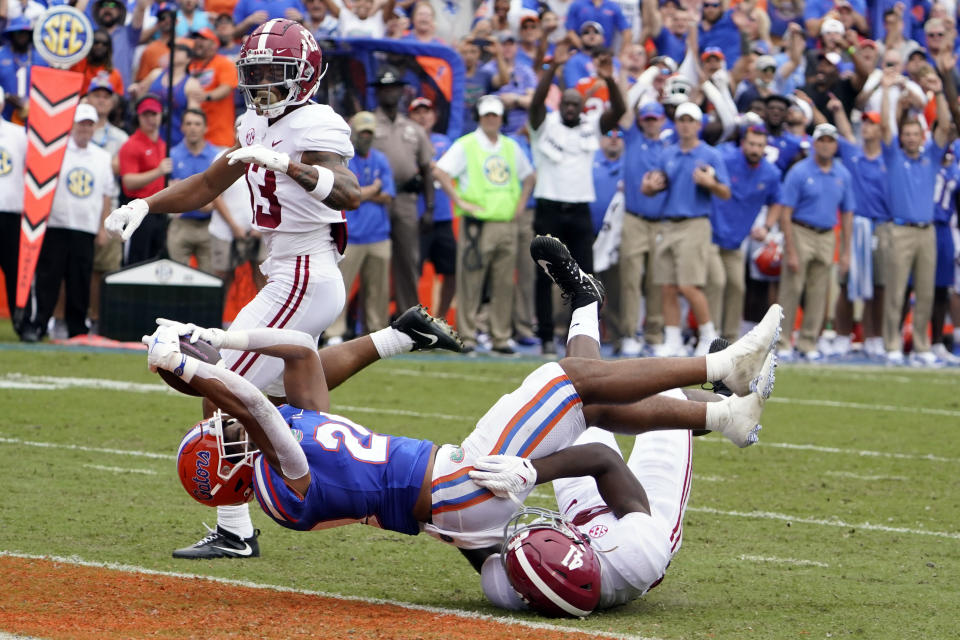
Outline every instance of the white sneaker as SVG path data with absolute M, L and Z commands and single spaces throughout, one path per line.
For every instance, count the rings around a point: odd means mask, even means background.
M 833 355 L 836 357 L 844 357 L 850 354 L 853 347 L 852 341 L 849 335 L 844 336 L 837 336 L 833 342 Z
M 767 355 L 775 348 L 780 336 L 783 313 L 782 307 L 778 304 L 773 304 L 759 324 L 748 333 L 720 353 L 729 353 L 734 360 L 733 371 L 721 381 L 737 395 L 744 396 L 749 393 L 750 384 L 760 373 Z
M 709 353 L 710 345 L 717 336 L 716 334 L 709 336 L 699 336 L 697 344 L 694 353 L 695 357 L 705 356 Z
M 641 355 L 643 348 L 643 344 L 634 337 L 626 337 L 621 339 L 620 346 L 620 355 L 623 357 L 638 357 Z
M 960 365 L 960 358 L 949 351 L 943 343 L 937 343 L 932 346 L 932 352 L 936 357 L 947 365 L 954 366 Z
M 905 360 L 902 351 L 897 350 L 895 351 L 888 351 L 886 354 L 886 362 L 891 365 L 897 366 L 901 366 L 905 364 Z
M 654 357 L 679 357 L 687 355 L 685 347 L 682 345 L 672 345 L 668 343 L 664 343 L 659 345 L 655 345 L 653 348 L 653 353 Z
M 835 351 L 834 345 L 835 335 L 834 331 L 824 331 L 818 340 L 817 345 L 817 350 L 822 357 L 834 355 Z
M 776 354 L 779 362 L 782 363 L 791 363 L 796 361 L 796 355 L 792 349 L 780 349 L 782 350 L 777 350 Z
M 925 352 L 915 352 L 910 355 L 909 364 L 914 367 L 935 368 L 940 368 L 946 365 L 931 351 L 927 351 Z
M 809 362 L 819 362 L 824 360 L 826 354 L 819 350 L 815 349 L 804 353 L 804 359 Z

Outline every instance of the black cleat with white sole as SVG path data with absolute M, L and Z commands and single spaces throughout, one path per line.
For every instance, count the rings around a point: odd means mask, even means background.
M 407 310 L 391 323 L 392 328 L 403 333 L 412 339 L 414 344 L 413 351 L 421 351 L 439 349 L 443 349 L 459 353 L 464 351 L 463 343 L 458 333 L 451 328 L 445 321 L 431 316 L 423 305 L 418 305 Z
M 218 525 L 215 530 L 208 528 L 209 534 L 193 545 L 175 550 L 172 554 L 174 558 L 203 560 L 224 558 L 229 559 L 260 557 L 259 545 L 257 539 L 260 533 L 258 528 L 250 538 L 243 538 L 224 529 Z
M 583 271 L 571 255 L 567 247 L 557 238 L 548 235 L 536 236 L 530 246 L 531 257 L 559 288 L 564 299 L 570 302 L 573 308 L 580 308 L 596 301 L 602 307 L 605 291 L 599 280 Z

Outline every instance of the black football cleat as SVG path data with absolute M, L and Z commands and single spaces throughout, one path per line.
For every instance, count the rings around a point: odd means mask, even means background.
M 204 560 L 225 558 L 229 559 L 259 557 L 260 553 L 257 539 L 260 534 L 259 529 L 255 530 L 253 536 L 249 538 L 243 538 L 224 529 L 218 525 L 215 530 L 208 528 L 209 534 L 192 546 L 175 550 L 172 554 L 174 558 Z
M 459 334 L 450 327 L 445 321 L 431 316 L 423 305 L 418 305 L 407 310 L 391 323 L 392 328 L 403 333 L 414 341 L 413 351 L 421 351 L 443 349 L 459 353 L 464 351 L 464 346 Z
M 580 308 L 596 301 L 602 307 L 605 294 L 604 288 L 598 279 L 584 272 L 572 257 L 567 247 L 557 238 L 548 235 L 536 236 L 530 246 L 531 257 L 537 264 L 560 289 L 563 299 L 569 302 L 573 308 Z

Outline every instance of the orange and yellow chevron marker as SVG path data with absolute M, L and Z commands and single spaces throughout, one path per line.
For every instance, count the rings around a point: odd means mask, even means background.
M 25 165 L 24 213 L 22 217 L 17 284 L 16 306 L 23 309 L 26 305 L 50 211 L 73 122 L 74 112 L 79 101 L 83 76 L 79 73 L 58 69 L 34 66 L 31 71 L 29 116 L 27 126 L 27 153 Z

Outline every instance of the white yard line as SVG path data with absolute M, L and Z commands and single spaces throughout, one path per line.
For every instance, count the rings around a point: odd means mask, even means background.
M 867 481 L 884 481 L 888 480 L 903 481 L 909 481 L 909 477 L 903 476 L 875 475 L 867 475 L 859 474 L 843 471 L 826 471 L 825 475 L 844 478 Z
M 239 586 L 248 588 L 331 598 L 371 604 L 396 606 L 408 609 L 444 615 L 451 615 L 465 618 L 560 632 L 580 633 L 597 637 L 627 640 L 658 640 L 654 638 L 631 635 L 608 633 L 586 629 L 580 629 L 545 623 L 526 621 L 456 609 L 413 604 L 400 601 L 347 595 L 320 591 L 299 589 L 282 586 L 187 573 L 160 571 L 132 565 L 88 561 L 75 556 L 65 557 L 36 555 L 0 550 L 0 556 L 37 560 L 46 560 L 59 563 L 85 567 L 100 568 L 127 573 L 161 576 L 194 580 L 199 579 L 221 584 Z
M 740 555 L 738 559 L 745 561 L 764 563 L 782 564 L 786 564 L 798 566 L 830 567 L 827 563 L 817 561 L 789 558 L 770 557 L 750 555 Z
M 861 523 L 853 523 L 834 518 L 828 519 L 806 518 L 792 515 L 760 511 L 745 512 L 724 510 L 707 507 L 694 507 L 688 506 L 686 511 L 733 517 L 775 520 L 794 523 L 833 527 L 850 528 L 861 530 L 928 536 L 960 540 L 960 532 L 952 532 L 885 526 L 867 522 Z
M 134 468 L 126 468 L 89 464 L 84 464 L 83 467 L 96 470 L 109 472 L 126 474 L 131 473 L 137 473 L 147 475 L 158 475 L 158 472 L 150 469 Z

